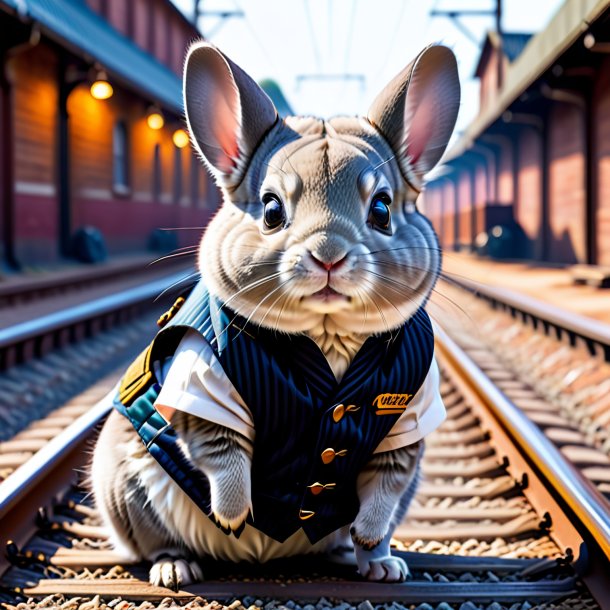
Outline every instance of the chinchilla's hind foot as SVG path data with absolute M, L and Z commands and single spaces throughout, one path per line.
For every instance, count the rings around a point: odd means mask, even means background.
M 203 580 L 203 573 L 200 567 L 196 561 L 187 559 L 181 556 L 180 551 L 173 552 L 164 552 L 157 557 L 150 570 L 149 575 L 149 580 L 151 584 L 167 588 L 177 592 L 180 588 Z

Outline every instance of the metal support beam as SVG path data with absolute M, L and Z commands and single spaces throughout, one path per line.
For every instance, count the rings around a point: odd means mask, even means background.
M 68 102 L 69 94 L 80 84 L 86 81 L 86 73 L 77 69 L 66 53 L 61 52 L 58 68 L 58 114 L 57 137 L 57 188 L 59 208 L 58 227 L 58 243 L 60 256 L 68 258 L 72 256 L 71 240 L 72 236 L 72 210 L 70 180 L 70 136 Z
M 495 27 L 498 37 L 498 54 L 499 58 L 497 70 L 498 88 L 502 87 L 504 79 L 504 68 L 502 60 L 503 55 L 502 16 L 503 12 L 502 5 L 502 0 L 496 0 L 495 9 L 470 9 L 432 10 L 429 16 L 436 17 L 447 17 L 452 21 L 456 28 L 477 46 L 479 46 L 479 39 L 460 19 L 460 17 L 486 17 L 493 16 L 495 19 Z
M 6 62 L 7 54 L 3 49 L 0 53 L 0 132 L 2 136 L 0 140 L 0 209 L 2 213 L 1 223 L 2 233 L 3 258 L 6 265 L 11 269 L 19 269 L 20 266 L 16 256 L 15 239 L 15 208 L 14 185 L 14 127 L 11 83 L 6 76 Z
M 5 21 L 0 14 L 0 135 L 0 188 L 1 240 L 3 244 L 3 256 L 4 264 L 10 269 L 18 270 L 21 266 L 17 253 L 16 228 L 15 178 L 14 174 L 15 162 L 15 123 L 12 84 L 7 74 L 7 62 L 14 57 L 38 44 L 40 37 L 40 30 L 35 26 L 28 27 L 24 25 Z

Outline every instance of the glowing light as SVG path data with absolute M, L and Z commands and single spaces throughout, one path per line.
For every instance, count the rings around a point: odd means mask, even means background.
M 90 92 L 92 97 L 98 100 L 105 100 L 110 98 L 113 94 L 113 88 L 111 84 L 107 81 L 102 79 L 98 79 L 92 84 L 90 88 Z
M 147 117 L 147 123 L 150 128 L 154 130 L 158 130 L 162 128 L 165 123 L 163 115 L 159 111 L 154 111 L 149 113 Z
M 183 129 L 177 129 L 173 134 L 172 138 L 174 145 L 178 148 L 182 148 L 186 147 L 189 143 L 189 137 L 187 132 Z

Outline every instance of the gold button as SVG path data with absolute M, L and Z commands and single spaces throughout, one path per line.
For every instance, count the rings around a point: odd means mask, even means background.
M 317 495 L 323 491 L 324 487 L 324 485 L 318 482 L 317 482 L 313 484 L 308 486 L 308 487 L 313 495 Z
M 324 484 L 317 482 L 308 486 L 308 487 L 313 495 L 318 495 L 324 490 L 328 490 L 336 488 L 336 483 L 328 483 Z
M 335 423 L 339 422 L 343 417 L 345 413 L 345 407 L 343 404 L 339 404 L 334 408 L 332 416 Z
M 337 451 L 331 448 L 326 448 L 321 454 L 321 458 L 324 464 L 328 464 L 332 462 L 335 457 L 342 457 L 347 454 L 347 450 L 345 449 Z
M 299 518 L 302 520 L 306 520 L 314 516 L 316 512 L 307 510 L 300 509 L 299 512 Z

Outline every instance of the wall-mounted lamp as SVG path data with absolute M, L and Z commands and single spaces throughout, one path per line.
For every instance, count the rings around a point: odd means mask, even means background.
M 147 117 L 147 123 L 149 127 L 154 130 L 159 130 L 164 126 L 165 122 L 164 117 L 159 108 L 154 106 L 149 109 Z
M 183 129 L 177 129 L 172 136 L 172 140 L 175 146 L 180 149 L 186 147 L 189 143 L 189 136 L 187 132 Z
M 102 70 L 97 72 L 96 79 L 90 86 L 90 93 L 92 97 L 98 100 L 106 100 L 113 96 L 113 87 L 108 81 L 106 72 Z

